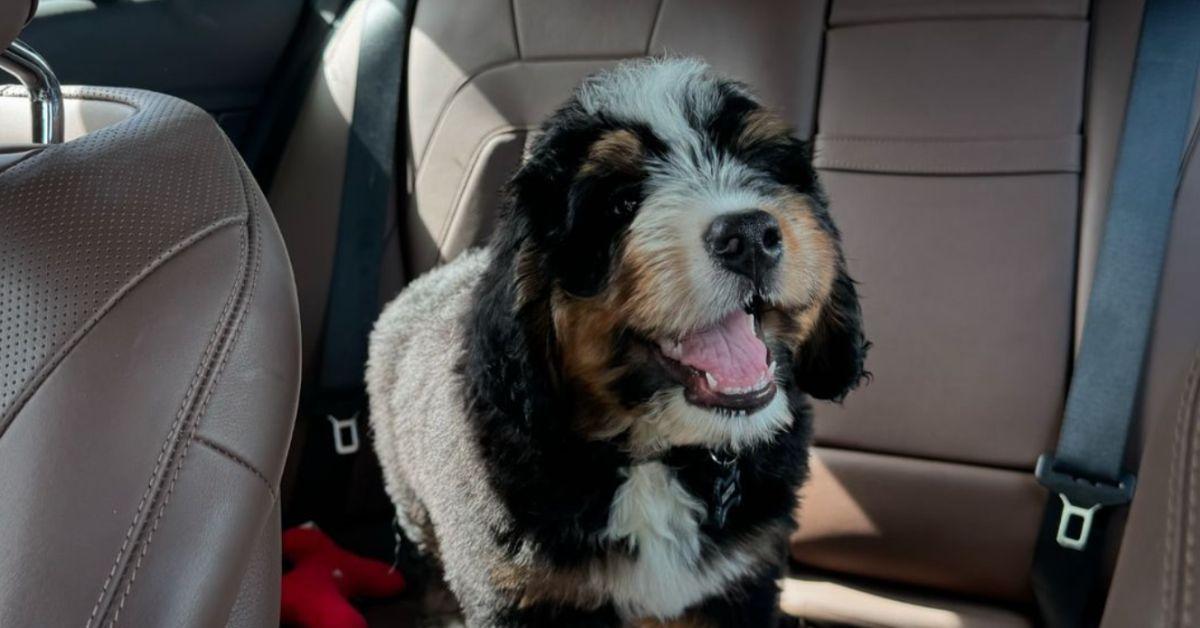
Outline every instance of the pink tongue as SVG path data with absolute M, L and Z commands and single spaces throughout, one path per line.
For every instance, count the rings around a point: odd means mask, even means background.
M 721 387 L 733 387 L 742 388 L 755 385 L 766 372 L 768 367 L 766 363 L 767 349 L 761 340 L 755 335 L 752 316 L 738 309 L 712 327 L 695 332 L 683 338 L 680 344 L 680 362 L 713 375 Z

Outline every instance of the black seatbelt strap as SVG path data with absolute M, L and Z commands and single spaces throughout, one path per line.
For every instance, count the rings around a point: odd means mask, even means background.
M 316 422 L 309 426 L 300 478 L 302 515 L 329 529 L 336 527 L 344 512 L 357 453 L 365 442 L 366 404 L 364 377 L 368 336 L 379 310 L 379 284 L 385 246 L 388 213 L 396 206 L 396 151 L 401 104 L 403 70 L 407 46 L 408 0 L 357 0 L 363 2 L 354 107 L 348 140 L 334 261 L 325 316 L 316 381 L 305 392 L 301 411 Z
M 1126 116 L 1114 174 L 1108 214 L 1085 321 L 1081 345 L 1069 389 L 1057 449 L 1039 459 L 1036 472 L 1039 482 L 1051 491 L 1037 545 L 1032 576 L 1035 595 L 1045 624 L 1054 627 L 1095 625 L 1104 599 L 1098 593 L 1104 546 L 1103 533 L 1110 507 L 1131 501 L 1136 478 L 1122 470 L 1127 437 L 1134 418 L 1188 132 L 1200 52 L 1200 0 L 1147 0 Z
M 397 192 L 395 182 L 395 154 L 405 42 L 407 31 L 403 0 L 362 0 L 368 3 L 363 13 L 353 115 L 348 140 L 335 256 L 323 333 L 319 381 L 324 394 L 355 397 L 363 391 L 363 376 L 367 354 L 367 337 L 379 310 L 378 286 L 385 242 L 384 229 L 389 209 L 394 207 Z

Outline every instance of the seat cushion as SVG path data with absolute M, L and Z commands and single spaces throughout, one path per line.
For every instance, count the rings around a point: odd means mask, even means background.
M 786 578 L 782 583 L 781 607 L 785 613 L 814 622 L 828 622 L 837 625 L 867 626 L 882 628 L 1028 628 L 1033 625 L 1028 618 L 1015 611 L 973 602 L 902 590 L 894 587 L 856 583 L 812 575 L 799 575 Z

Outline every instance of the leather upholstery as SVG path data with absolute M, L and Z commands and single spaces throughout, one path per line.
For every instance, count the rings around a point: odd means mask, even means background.
M 135 113 L 136 109 L 126 103 L 102 98 L 84 98 L 72 97 L 69 89 L 63 103 L 64 125 L 64 139 L 69 140 L 76 139 L 89 133 L 122 121 Z M 31 109 L 28 99 L 23 91 L 9 88 L 0 99 L 0 120 L 4 121 L 0 128 L 0 145 L 12 145 L 28 142 L 31 128 Z
M 835 0 L 826 46 L 817 136 L 818 161 L 860 290 L 868 332 L 875 344 L 869 364 L 875 379 L 840 406 L 817 407 L 817 438 L 830 452 L 817 453 L 876 527 L 872 534 L 850 535 L 836 524 L 818 480 L 803 508 L 792 554 L 812 566 L 1012 602 L 1029 599 L 1028 571 L 1044 498 L 1030 471 L 1037 456 L 1055 443 L 1068 372 L 1071 347 L 1084 79 L 1087 57 L 1087 5 L 1080 3 L 963 3 L 938 5 L 939 17 L 931 20 L 929 3 L 882 3 Z
M 800 575 L 786 578 L 782 583 L 781 608 L 787 614 L 805 618 L 821 625 L 900 626 L 907 628 L 1028 628 L 1032 625 L 1028 619 L 1017 612 L 962 600 L 947 599 L 877 584 L 873 585 L 856 582 L 845 582 L 821 576 Z
M 801 491 L 803 507 L 800 529 L 793 540 L 793 552 L 805 565 L 837 573 L 871 577 L 896 583 L 915 584 L 939 590 L 972 593 L 979 597 L 1020 600 L 1028 594 L 1025 588 L 1044 493 L 1029 474 L 1018 470 L 1001 470 L 973 465 L 818 446 L 812 458 L 812 478 Z M 999 513 L 996 504 L 1001 504 L 1012 512 Z
M 16 39 L 23 27 L 33 18 L 38 4 L 37 0 L 7 0 L 0 4 L 0 49 L 7 48 L 12 41 Z
M 70 88 L 70 100 L 119 105 L 132 113 L 97 130 L 42 150 L 0 173 L 0 303 L 0 547 L 0 625 L 219 625 L 225 622 L 254 559 L 268 576 L 257 581 L 259 617 L 272 618 L 279 612 L 271 587 L 278 578 L 277 550 L 252 553 L 261 530 L 278 527 L 278 513 L 272 514 L 298 393 L 299 343 L 294 286 L 281 239 L 261 193 L 213 119 L 193 106 L 169 97 L 134 90 Z M 0 93 L 4 101 L 19 93 L 10 87 Z M 3 120 L 4 129 L 26 122 Z M 269 533 L 260 543 L 278 545 Z
M 281 575 L 277 566 L 280 562 L 281 538 L 280 504 L 277 499 L 274 510 L 262 526 L 251 553 L 248 566 L 244 574 L 226 624 L 227 628 L 256 628 L 273 626 L 278 623 Z
M 519 160 L 528 131 L 554 110 L 584 76 L 626 58 L 663 53 L 702 55 L 718 70 L 746 81 L 805 135 L 811 130 L 824 3 L 757 0 L 751 2 L 626 0 L 616 3 L 538 0 L 451 1 L 418 3 L 411 37 L 408 82 L 408 141 L 413 167 L 404 256 L 409 276 L 415 276 L 486 238 L 496 212 L 499 188 Z

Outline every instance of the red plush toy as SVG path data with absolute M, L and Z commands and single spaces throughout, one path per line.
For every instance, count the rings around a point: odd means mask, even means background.
M 284 624 L 308 628 L 367 628 L 366 620 L 347 600 L 351 597 L 385 597 L 397 594 L 405 588 L 405 579 L 386 563 L 357 556 L 339 547 L 327 536 L 315 527 L 301 526 L 284 531 L 282 539 L 282 554 L 293 566 L 283 577 L 281 587 L 281 619 Z

